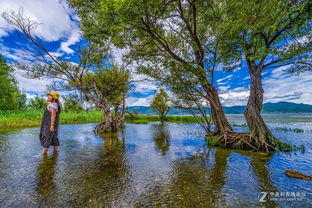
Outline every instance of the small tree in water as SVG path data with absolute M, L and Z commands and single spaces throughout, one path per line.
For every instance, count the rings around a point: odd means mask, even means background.
M 117 131 L 118 128 L 122 128 L 124 123 L 126 110 L 125 101 L 125 96 L 129 89 L 130 72 L 128 70 L 120 69 L 114 65 L 108 70 L 100 68 L 96 73 L 89 72 L 84 75 L 81 82 L 71 84 L 76 85 L 80 85 L 80 87 L 84 89 L 88 89 L 89 93 L 97 95 L 97 98 L 102 102 L 107 104 L 101 108 L 106 120 L 97 126 L 97 130 L 101 132 L 109 130 L 113 132 Z
M 31 32 L 38 27 L 38 23 L 23 16 L 23 11 L 22 9 L 17 12 L 12 11 L 3 13 L 3 17 L 8 23 L 17 27 L 28 40 L 28 44 L 24 46 L 26 51 L 29 51 L 34 64 L 30 65 L 19 63 L 15 63 L 16 68 L 26 71 L 28 77 L 39 79 L 45 77 L 58 79 L 59 87 L 65 89 L 72 88 L 77 89 L 83 93 L 95 106 L 101 109 L 105 118 L 103 122 L 97 125 L 96 132 L 113 132 L 123 126 L 125 115 L 125 98 L 129 88 L 130 73 L 127 69 L 119 68 L 113 64 L 107 62 L 106 60 L 110 60 L 109 47 L 102 43 L 101 46 L 93 43 L 89 43 L 88 47 L 79 50 L 79 64 L 57 58 L 51 53 L 47 49 Z M 106 65 L 113 65 L 108 67 Z
M 156 94 L 151 104 L 151 106 L 152 110 L 156 111 L 160 117 L 161 122 L 163 123 L 165 121 L 167 113 L 168 113 L 170 108 L 169 106 L 169 102 L 170 100 L 168 94 L 162 89 L 160 89 L 160 92 Z

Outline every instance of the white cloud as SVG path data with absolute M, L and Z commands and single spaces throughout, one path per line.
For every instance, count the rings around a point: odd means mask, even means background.
M 49 84 L 53 82 L 53 80 L 51 79 L 29 79 L 24 76 L 23 77 L 23 73 L 19 71 L 15 71 L 14 74 L 15 77 L 18 82 L 19 88 L 20 90 L 28 92 L 30 91 L 34 93 L 42 94 L 45 90 L 48 83 Z
M 306 72 L 302 74 L 298 75 L 292 75 L 282 71 L 288 68 L 286 67 L 280 67 L 272 71 L 272 75 L 270 79 L 265 79 L 263 82 L 265 94 L 264 101 L 267 102 L 276 102 L 285 101 L 297 103 L 301 103 L 312 104 L 312 88 L 310 87 L 312 84 L 312 72 Z
M 125 54 L 130 50 L 126 49 L 121 49 L 116 47 L 116 46 L 113 45 L 110 47 L 114 62 L 117 66 L 122 67 L 123 65 L 123 61 L 122 59 Z M 135 66 L 134 67 L 135 69 Z
M 239 88 L 236 88 L 226 91 L 220 93 L 220 97 L 221 101 L 224 106 L 244 105 L 246 106 L 249 95 L 249 89 L 241 87 L 237 87 Z
M 25 93 L 28 100 L 35 98 L 36 94 L 25 92 L 27 93 Z M 39 94 L 39 96 L 40 96 L 40 95 Z
M 61 45 L 60 50 L 61 50 L 69 54 L 71 54 L 75 52 L 74 50 L 69 47 L 69 46 L 73 45 L 78 42 L 79 42 L 81 37 L 81 33 L 79 29 L 78 28 L 74 30 L 73 31 L 67 41 L 61 43 Z
M 216 82 L 219 84 L 223 84 L 220 82 L 225 81 L 231 78 L 233 75 L 229 75 L 225 77 L 217 80 Z
M 80 31 L 78 26 L 78 22 L 79 18 L 77 16 L 74 12 L 74 10 L 69 8 L 64 0 L 16 0 L 12 1 L 4 0 L 0 0 L 0 11 L 1 15 L 3 12 L 12 10 L 17 11 L 21 8 L 23 8 L 25 16 L 31 19 L 40 23 L 40 24 L 33 32 L 34 35 L 45 41 L 63 41 L 61 44 L 60 50 L 69 53 L 73 53 L 74 51 L 68 47 L 76 43 L 80 40 Z M 8 32 L 15 29 L 10 25 L 2 18 L 0 18 L 0 37 L 8 35 Z
M 220 86 L 218 87 L 218 91 L 221 93 L 229 90 L 230 86 L 229 85 L 227 86 Z
M 148 93 L 157 89 L 157 84 L 156 86 L 155 82 L 150 81 L 146 81 L 146 79 L 150 79 L 150 78 L 144 75 L 136 74 L 133 75 L 133 79 L 135 82 L 135 91 L 139 93 Z
M 46 89 L 47 85 L 52 83 L 54 81 L 50 79 L 29 79 L 24 76 L 23 77 L 23 73 L 19 71 L 15 71 L 14 74 L 13 74 L 16 79 L 18 83 L 19 88 L 22 92 L 26 94 L 27 100 L 29 100 L 37 95 L 42 96 L 44 96 L 44 92 Z
M 135 91 L 139 93 L 148 93 L 157 89 L 157 86 L 155 82 L 151 81 L 153 79 L 145 75 L 137 73 L 137 66 L 138 66 L 137 62 L 130 63 L 132 64 L 130 65 L 125 65 L 125 64 L 122 59 L 123 59 L 123 56 L 127 54 L 129 51 L 129 49 L 122 49 L 118 48 L 113 45 L 111 46 L 111 50 L 114 62 L 117 66 L 121 67 L 125 67 L 131 71 L 132 73 L 132 81 L 135 81 L 135 87 L 136 85 Z
M 152 95 L 142 98 L 134 97 L 130 97 L 126 98 L 126 105 L 129 106 L 149 106 L 151 103 L 153 99 L 154 95 Z
M 47 41 L 54 41 L 58 40 L 64 36 L 72 26 L 72 22 L 68 14 L 70 9 L 64 7 L 58 0 L 13 0 L 15 1 L 0 0 L 0 12 L 8 11 L 12 10 L 17 11 L 23 7 L 25 16 L 29 17 L 33 20 L 37 21 L 42 24 L 34 32 L 35 35 Z M 2 17 L 0 21 L 0 26 L 6 28 L 10 27 Z
M 63 53 L 57 52 L 49 52 L 51 56 L 52 55 L 54 57 L 59 57 L 63 56 Z
M 17 48 L 13 48 L 5 46 L 1 40 L 0 41 L 0 54 L 10 59 L 21 62 L 26 63 L 28 63 L 31 58 L 32 60 L 32 57 L 30 57 L 29 53 L 21 49 Z
M 312 72 L 306 72 L 300 75 L 293 75 L 284 71 L 289 67 L 285 66 L 275 69 L 271 71 L 271 75 L 264 79 L 263 78 L 264 99 L 264 103 L 271 102 L 279 102 L 284 101 L 298 103 L 312 104 L 312 88 L 310 87 L 312 84 Z M 242 105 L 246 105 L 249 95 L 249 88 L 241 87 L 236 88 L 232 89 L 228 89 L 230 85 L 223 87 L 218 87 L 221 88 L 220 97 L 224 106 Z

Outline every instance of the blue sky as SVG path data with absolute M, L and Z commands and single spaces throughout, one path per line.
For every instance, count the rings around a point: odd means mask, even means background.
M 79 28 L 79 18 L 72 9 L 68 8 L 65 1 L 53 0 L 0 0 L 0 13 L 9 10 L 17 10 L 23 6 L 25 15 L 41 23 L 38 28 L 34 31 L 34 35 L 41 40 L 54 55 L 64 58 L 74 62 L 77 58 L 77 49 L 78 45 L 83 43 L 82 33 Z M 284 72 L 285 67 L 280 67 L 263 72 L 263 83 L 265 94 L 264 102 L 273 102 L 286 101 L 290 102 L 312 104 L 312 72 L 307 72 L 298 76 L 290 75 Z M 218 88 L 222 102 L 225 106 L 242 105 L 246 105 L 249 93 L 249 76 L 246 66 L 243 64 L 241 68 L 233 73 L 221 71 L 217 71 L 215 77 L 215 84 Z M 0 16 L 0 53 L 6 58 L 8 62 L 21 61 L 25 60 L 25 52 L 19 43 L 22 42 L 22 37 L 16 29 L 6 23 L 4 19 Z M 154 83 L 146 82 L 140 82 L 136 84 L 136 92 L 131 94 L 126 101 L 127 105 L 149 105 L 154 95 L 158 90 Z M 19 87 L 26 93 L 29 99 L 37 94 L 42 95 L 47 86 L 52 80 L 43 79 L 39 80 L 28 79 L 24 77 L 20 71 L 16 71 L 15 76 L 19 83 Z M 115 49 L 113 55 L 117 63 L 121 61 L 123 50 Z M 145 77 L 141 75 L 135 75 L 135 80 L 140 80 Z

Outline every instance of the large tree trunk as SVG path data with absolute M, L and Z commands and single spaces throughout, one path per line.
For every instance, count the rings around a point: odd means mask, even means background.
M 90 92 L 83 88 L 79 86 L 77 86 L 80 91 L 98 107 L 100 108 L 103 114 L 105 120 L 96 126 L 94 131 L 98 133 L 109 132 L 117 132 L 118 129 L 123 127 L 124 123 L 126 110 L 125 101 L 125 96 L 123 96 L 122 107 L 121 111 L 122 110 L 119 114 L 118 112 L 119 106 L 115 106 L 115 115 L 113 116 L 111 112 L 110 108 L 104 100 L 106 99 L 101 98 L 96 98 L 92 96 Z M 102 93 L 98 92 L 98 96 Z
M 104 117 L 105 120 L 96 126 L 95 130 L 97 133 L 110 132 L 117 132 L 118 130 L 119 129 L 123 127 L 125 117 L 124 112 L 120 113 L 118 113 L 113 116 L 109 110 L 104 108 L 102 110 Z
M 266 125 L 260 113 L 262 109 L 264 91 L 262 87 L 261 70 L 251 69 L 250 70 L 251 83 L 250 86 L 250 95 L 248 100 L 247 107 L 244 113 L 245 118 L 248 126 L 250 130 L 252 138 L 253 137 L 257 139 L 260 144 L 270 143 L 270 139 L 274 138 L 271 132 Z
M 223 111 L 216 89 L 212 87 L 210 93 L 206 93 L 209 97 L 212 110 L 212 114 L 216 127 L 215 131 L 221 135 L 218 139 L 216 145 L 224 147 L 228 147 L 238 149 L 261 151 L 267 152 L 279 149 L 283 151 L 288 151 L 292 149 L 291 146 L 276 139 L 266 125 L 260 113 L 262 108 L 263 100 L 263 90 L 261 80 L 261 70 L 256 70 L 253 68 L 249 68 L 250 73 L 251 77 L 251 85 L 250 94 L 248 102 L 247 107 L 244 113 L 247 123 L 251 131 L 247 133 L 241 133 L 233 132 L 230 125 L 228 123 Z
M 209 103 L 211 107 L 211 114 L 215 127 L 213 134 L 216 135 L 221 135 L 228 132 L 232 132 L 233 130 L 226 117 L 220 100 L 219 94 L 216 88 L 207 80 L 206 73 L 204 69 L 204 65 L 203 62 L 199 65 L 201 66 L 200 70 L 201 69 L 199 77 L 198 77 L 206 93 L 206 98 Z
M 231 132 L 233 131 L 231 126 L 228 121 L 226 117 L 221 103 L 217 89 L 210 84 L 206 84 L 206 85 L 205 89 L 207 94 L 207 98 L 210 104 L 212 113 L 212 118 L 215 125 L 214 133 L 215 135 L 219 135 L 227 132 Z
M 95 132 L 99 133 L 108 132 L 112 132 L 113 122 L 113 118 L 110 111 L 107 110 L 102 108 L 103 109 L 101 109 L 103 113 L 104 121 L 98 124 L 95 129 Z

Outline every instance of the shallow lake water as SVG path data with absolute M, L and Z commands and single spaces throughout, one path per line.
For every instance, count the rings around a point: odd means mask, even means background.
M 98 135 L 92 132 L 96 124 L 61 125 L 59 132 L 61 145 L 58 153 L 53 153 L 51 147 L 47 156 L 43 158 L 40 154 L 41 149 L 38 136 L 40 128 L 30 128 L 0 133 L 0 207 L 271 207 L 312 207 L 312 181 L 289 178 L 284 174 L 285 169 L 295 169 L 304 173 L 312 174 L 312 116 L 304 115 L 269 115 L 265 117 L 275 136 L 287 142 L 297 145 L 305 145 L 304 151 L 297 151 L 289 153 L 278 153 L 267 155 L 242 151 L 233 151 L 207 147 L 204 136 L 204 132 L 198 124 L 181 124 L 169 123 L 162 125 L 157 122 L 146 124 L 126 124 L 126 128 L 116 134 Z M 230 122 L 239 124 L 243 122 L 242 115 L 229 115 Z M 277 127 L 302 128 L 304 132 L 284 131 L 273 128 Z M 241 132 L 244 128 L 234 127 Z

